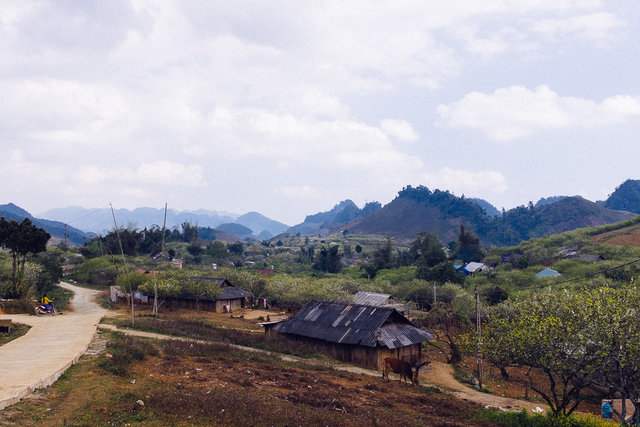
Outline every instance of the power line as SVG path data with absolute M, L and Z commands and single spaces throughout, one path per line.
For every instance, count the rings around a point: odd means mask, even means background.
M 635 263 L 640 262 L 640 258 L 632 261 L 616 266 L 601 270 L 597 272 L 587 274 L 583 276 L 578 277 L 569 279 L 554 283 L 553 285 L 557 285 L 566 283 L 586 278 L 588 278 L 611 271 L 630 265 Z

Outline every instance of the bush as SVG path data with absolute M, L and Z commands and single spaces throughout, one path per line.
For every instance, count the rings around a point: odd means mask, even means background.
M 510 427 L 612 427 L 609 422 L 593 416 L 582 415 L 560 416 L 553 417 L 551 413 L 543 414 L 530 414 L 524 409 L 520 412 L 502 412 L 487 410 L 483 410 L 479 417 L 482 420 L 497 423 Z
M 129 337 L 119 334 L 113 334 L 114 339 L 107 344 L 106 351 L 100 364 L 101 367 L 108 372 L 121 376 L 126 375 L 130 364 L 135 361 L 139 361 L 148 356 L 155 356 L 159 355 L 159 350 L 157 346 L 147 341 L 137 338 Z

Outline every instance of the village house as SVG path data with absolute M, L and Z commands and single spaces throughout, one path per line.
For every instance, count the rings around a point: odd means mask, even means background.
M 311 301 L 294 316 L 280 322 L 263 323 L 267 336 L 271 337 L 275 333 L 297 340 L 311 346 L 317 351 L 327 354 L 339 360 L 371 369 L 380 370 L 384 365 L 384 357 L 394 357 L 414 364 L 422 359 L 422 343 L 434 338 L 431 333 L 415 326 L 394 308 L 338 302 Z
M 561 274 L 555 270 L 549 268 L 545 268 L 537 273 L 536 273 L 535 277 L 539 279 L 542 278 L 560 276 Z
M 390 294 L 378 293 L 361 291 L 357 291 L 354 297 L 354 303 L 360 305 L 370 305 L 396 309 L 400 313 L 405 316 L 409 316 L 409 308 L 393 299 Z
M 166 307 L 197 309 L 215 312 L 229 312 L 244 308 L 250 307 L 251 301 L 254 297 L 252 293 L 236 287 L 231 284 L 226 278 L 216 278 L 194 277 L 189 280 L 194 280 L 207 281 L 217 283 L 220 287 L 222 292 L 214 298 L 207 297 L 196 300 L 195 296 L 187 292 L 183 292 L 176 297 L 164 299 Z M 150 297 L 151 302 L 154 297 Z
M 194 277 L 189 280 L 197 280 L 213 282 L 218 284 L 221 289 L 221 293 L 213 298 L 207 297 L 199 298 L 185 291 L 175 297 L 165 298 L 163 303 L 165 307 L 195 309 L 214 312 L 229 312 L 243 308 L 250 307 L 254 297 L 252 293 L 236 287 L 231 284 L 226 278 L 212 278 Z M 134 292 L 134 300 L 136 303 L 153 304 L 154 295 L 145 295 L 138 291 Z M 112 301 L 125 300 L 127 296 L 116 286 L 111 286 L 110 292 Z M 151 273 L 141 270 L 142 273 Z

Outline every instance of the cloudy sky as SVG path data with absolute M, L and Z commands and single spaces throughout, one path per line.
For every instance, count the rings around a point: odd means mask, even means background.
M 486 200 L 507 209 L 553 195 L 581 195 L 591 200 L 603 199 L 627 178 L 640 179 L 640 25 L 640 4 L 636 1 L 559 0 L 337 1 L 159 1 L 143 0 L 47 1 L 3 0 L 0 4 L 0 167 L 1 203 L 13 202 L 35 214 L 54 208 L 68 206 L 132 208 L 146 206 L 184 210 L 207 209 L 242 214 L 253 210 L 291 225 L 348 198 L 360 206 L 369 201 L 390 202 L 404 185 L 423 185 Z

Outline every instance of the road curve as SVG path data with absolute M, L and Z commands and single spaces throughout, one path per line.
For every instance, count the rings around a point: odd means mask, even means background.
M 63 282 L 60 286 L 73 291 L 74 295 L 70 303 L 70 310 L 56 316 L 45 316 L 0 314 L 0 319 L 10 319 L 15 322 L 27 324 L 32 327 L 25 335 L 0 347 L 0 410 L 19 401 L 39 387 L 45 387 L 55 382 L 62 373 L 80 358 L 95 336 L 97 325 L 106 312 L 93 301 L 98 291 L 82 288 Z

